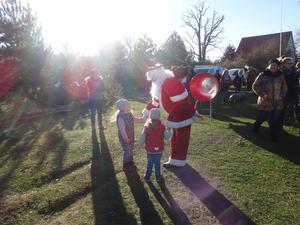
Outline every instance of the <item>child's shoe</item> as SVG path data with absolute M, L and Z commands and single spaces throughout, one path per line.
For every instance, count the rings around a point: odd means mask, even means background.
M 163 177 L 162 176 L 158 176 L 157 175 L 156 180 L 158 183 L 163 181 Z

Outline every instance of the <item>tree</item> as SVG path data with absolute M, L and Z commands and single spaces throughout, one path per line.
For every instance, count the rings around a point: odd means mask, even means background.
M 21 4 L 21 1 L 15 0 L 2 1 L 0 7 L 0 57 L 13 57 L 19 60 L 19 80 L 22 85 L 22 88 L 27 96 L 33 98 L 37 98 L 37 93 L 38 89 L 41 84 L 40 74 L 43 66 L 44 61 L 46 58 L 48 53 L 44 45 L 40 27 L 37 22 L 37 18 L 28 4 L 25 6 Z
M 132 90 L 133 90 L 135 86 L 140 93 L 141 94 L 146 95 L 149 93 L 148 89 L 148 85 L 146 80 L 145 77 L 145 73 L 147 69 L 147 67 L 152 66 L 157 62 L 156 55 L 156 45 L 153 40 L 146 35 L 143 35 L 143 37 L 139 38 L 135 43 L 129 59 L 129 70 L 131 75 L 132 81 Z
M 20 1 L 16 0 L 10 0 L 4 1 L 2 0 L 0 8 L 0 56 L 10 56 L 21 57 L 23 50 L 29 47 L 35 47 L 40 46 L 44 47 L 44 45 L 41 33 L 41 27 L 37 23 L 37 17 L 33 13 L 29 5 L 23 6 Z
M 217 48 L 219 43 L 221 39 L 221 35 L 224 30 L 221 25 L 225 18 L 224 15 L 220 15 L 215 11 L 213 11 L 211 17 L 206 17 L 209 7 L 206 7 L 204 1 L 199 1 L 197 5 L 194 5 L 193 9 L 188 11 L 183 17 L 183 23 L 192 31 L 189 33 L 187 33 L 188 37 L 188 42 L 193 50 L 196 45 L 197 53 L 194 49 L 194 54 L 197 56 L 199 64 L 206 59 L 207 52 Z
M 153 40 L 146 35 L 143 35 L 143 37 L 139 38 L 137 41 L 134 45 L 132 53 L 132 56 L 131 61 L 132 59 L 134 64 L 135 64 L 142 69 L 150 65 L 155 64 L 156 58 L 155 60 L 156 50 L 156 45 Z
M 175 65 L 190 64 L 192 60 L 192 54 L 189 52 L 187 50 L 183 40 L 180 35 L 179 35 L 175 32 L 173 32 L 163 45 L 162 45 L 158 51 L 157 56 L 158 60 L 163 64 L 169 67 L 170 66 Z
M 235 46 L 234 46 L 230 44 L 225 48 L 225 49 L 224 53 L 221 59 L 221 62 L 225 62 L 225 60 L 233 60 L 233 57 L 234 59 L 236 49 Z
M 127 94 L 128 80 L 129 76 L 128 67 L 128 51 L 124 43 L 120 41 L 116 41 L 110 46 L 105 47 L 107 48 L 102 48 L 99 53 L 98 58 L 100 69 L 105 77 L 106 84 L 105 85 L 105 97 L 106 101 L 105 102 L 107 106 L 116 101 L 124 91 L 126 96 Z

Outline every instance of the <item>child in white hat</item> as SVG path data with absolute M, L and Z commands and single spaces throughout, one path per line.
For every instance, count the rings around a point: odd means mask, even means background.
M 145 177 L 144 177 L 146 181 L 149 181 L 151 176 L 153 166 L 154 164 L 156 179 L 158 181 L 162 180 L 161 179 L 160 164 L 161 157 L 164 150 L 164 139 L 170 139 L 170 133 L 160 121 L 160 112 L 158 108 L 153 108 L 150 112 L 148 121 L 145 124 L 140 137 L 140 144 L 144 144 L 147 155 L 147 165 Z
M 125 170 L 134 168 L 133 156 L 134 140 L 134 117 L 131 111 L 131 108 L 129 102 L 125 99 L 119 99 L 116 103 L 116 107 L 118 111 L 116 117 L 117 126 L 118 130 L 119 141 L 123 149 L 123 169 Z

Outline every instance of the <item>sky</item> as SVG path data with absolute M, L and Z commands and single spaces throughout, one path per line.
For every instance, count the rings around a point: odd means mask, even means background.
M 120 40 L 125 37 L 134 40 L 146 34 L 155 41 L 158 45 L 161 44 L 175 31 L 183 37 L 189 32 L 188 28 L 184 26 L 182 16 L 196 4 L 199 0 L 82 0 L 26 0 L 37 15 L 42 26 L 44 39 L 57 52 L 68 49 L 82 54 L 89 55 L 96 54 L 100 48 L 107 45 L 115 40 Z M 241 38 L 246 37 L 280 32 L 282 26 L 282 31 L 293 31 L 294 39 L 297 30 L 300 30 L 300 0 L 206 0 L 205 3 L 210 9 L 206 15 L 210 16 L 213 10 L 217 11 L 220 15 L 224 15 L 225 19 L 222 25 L 224 29 L 223 38 L 220 44 L 220 50 L 216 50 L 208 52 L 208 56 L 212 61 L 221 57 L 225 48 L 228 44 L 232 44 L 237 48 Z

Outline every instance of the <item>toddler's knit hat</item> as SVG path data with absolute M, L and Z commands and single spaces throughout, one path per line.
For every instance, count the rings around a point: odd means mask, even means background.
M 150 110 L 150 119 L 160 119 L 160 110 L 156 108 L 154 108 Z
M 126 106 L 129 104 L 127 100 L 125 99 L 120 99 L 115 103 L 117 104 L 115 104 L 117 109 L 121 111 L 124 111 Z

